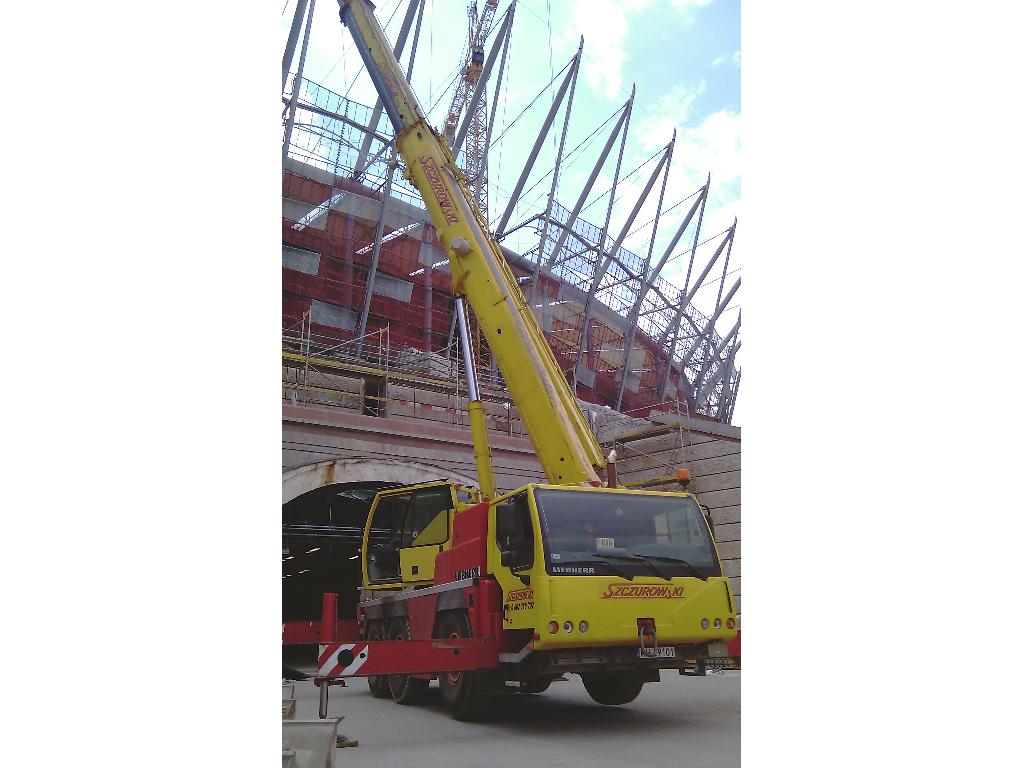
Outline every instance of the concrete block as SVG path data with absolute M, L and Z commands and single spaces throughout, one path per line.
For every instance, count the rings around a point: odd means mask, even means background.
M 337 735 L 339 719 L 326 719 L 324 720 L 293 720 L 283 721 L 283 755 L 294 751 L 294 768 L 334 768 L 336 751 Z
M 714 525 L 716 541 L 720 544 L 740 541 L 740 523 L 732 523 L 728 524 Z M 721 556 L 726 557 L 726 555 Z
M 716 508 L 712 509 L 711 516 L 713 524 L 717 526 L 723 524 L 740 523 L 740 505 Z M 704 498 L 700 497 L 702 502 Z
M 740 576 L 740 559 L 730 559 L 722 561 L 723 574 L 731 577 L 735 576 L 736 577 Z
M 702 495 L 712 491 L 735 489 L 740 489 L 740 471 L 729 471 L 709 475 L 695 476 L 693 487 L 694 492 Z
M 719 555 L 721 559 L 738 559 L 740 556 L 740 542 L 738 541 L 718 541 L 716 542 Z
M 713 509 L 740 505 L 740 488 L 733 488 L 731 489 L 703 493 L 699 496 L 701 503 Z

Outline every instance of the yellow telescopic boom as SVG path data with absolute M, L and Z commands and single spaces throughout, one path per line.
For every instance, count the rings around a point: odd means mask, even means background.
M 339 0 L 342 21 L 348 28 L 396 132 L 396 146 L 406 165 L 405 177 L 419 190 L 450 261 L 453 288 L 457 294 L 465 295 L 473 309 L 549 481 L 556 484 L 600 483 L 596 470 L 606 465 L 601 450 L 541 331 L 530 308 L 477 207 L 443 138 L 427 124 L 422 110 L 367 0 Z

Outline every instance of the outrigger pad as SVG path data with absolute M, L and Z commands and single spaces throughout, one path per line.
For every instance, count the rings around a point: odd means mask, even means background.
M 295 720 L 283 721 L 283 753 L 288 753 L 291 764 L 298 768 L 336 768 L 335 756 L 337 747 L 337 732 L 339 720 L 330 718 L 322 720 Z M 293 758 L 290 753 L 295 753 Z

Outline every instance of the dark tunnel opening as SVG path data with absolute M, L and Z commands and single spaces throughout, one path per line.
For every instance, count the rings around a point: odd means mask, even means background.
M 361 581 L 360 555 L 363 529 L 375 493 L 382 489 L 396 487 L 399 483 L 381 481 L 335 484 L 312 490 L 284 504 L 282 508 L 282 621 L 320 621 L 324 592 L 338 593 L 338 618 L 354 619 Z M 284 646 L 284 663 L 306 665 L 315 660 L 316 646 Z

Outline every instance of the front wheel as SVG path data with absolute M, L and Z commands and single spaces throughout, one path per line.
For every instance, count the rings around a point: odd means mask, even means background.
M 480 672 L 438 672 L 439 686 L 442 698 L 454 719 L 465 721 L 479 719 L 485 715 L 488 698 L 482 692 L 483 682 Z M 471 637 L 468 617 L 463 613 L 449 613 L 442 617 L 439 624 L 439 637 L 446 639 L 462 639 Z
M 583 684 L 588 693 L 595 702 L 604 705 L 620 705 L 629 703 L 636 699 L 642 688 L 645 681 L 637 675 L 626 672 L 601 674 L 588 674 L 582 675 Z

